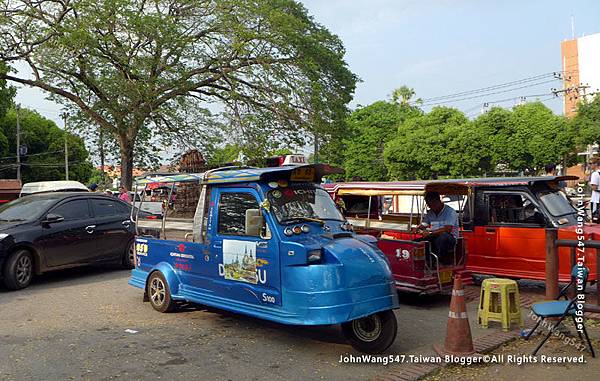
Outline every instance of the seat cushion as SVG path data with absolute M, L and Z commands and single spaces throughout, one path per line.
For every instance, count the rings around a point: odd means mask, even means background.
M 549 301 L 547 302 L 542 302 L 533 304 L 531 308 L 534 313 L 539 316 L 544 317 L 559 317 L 563 315 L 568 307 L 571 301 Z M 575 314 L 575 309 L 571 308 L 567 314 Z

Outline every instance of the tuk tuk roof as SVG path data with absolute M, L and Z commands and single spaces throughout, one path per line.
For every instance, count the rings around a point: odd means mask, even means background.
M 578 176 L 542 176 L 538 177 L 517 177 L 483 178 L 457 179 L 404 181 L 388 182 L 359 182 L 337 183 L 324 184 L 324 187 L 327 191 L 341 195 L 383 196 L 390 195 L 422 195 L 428 191 L 434 191 L 443 194 L 461 194 L 466 195 L 471 187 L 475 187 L 486 186 L 493 187 L 525 185 L 530 185 L 543 182 L 552 183 L 556 183 L 567 180 L 577 180 Z
M 194 174 L 176 174 L 160 176 L 149 176 L 136 179 L 137 183 L 141 185 L 152 183 L 194 182 L 202 182 L 210 184 L 244 182 L 253 181 L 268 180 L 289 179 L 295 170 L 312 169 L 313 176 L 312 181 L 319 181 L 322 176 L 335 173 L 343 173 L 342 169 L 329 166 L 325 164 L 312 164 L 308 165 L 292 165 L 276 167 L 257 168 L 251 167 L 226 167 L 208 171 L 204 173 Z
M 138 185 L 143 185 L 151 183 L 162 183 L 185 182 L 200 182 L 202 179 L 202 174 L 172 174 L 168 175 L 152 175 L 141 177 L 135 178 Z
M 304 174 L 313 173 L 311 181 L 320 182 L 321 177 L 330 174 L 343 173 L 344 171 L 340 168 L 333 167 L 326 164 L 310 164 L 308 165 L 291 165 L 275 167 L 257 168 L 240 168 L 238 167 L 218 169 L 205 173 L 204 178 L 205 183 L 213 184 L 220 183 L 230 183 L 254 181 L 275 181 L 279 179 L 294 180 L 292 175 L 304 173 Z M 310 181 L 305 176 L 304 181 Z

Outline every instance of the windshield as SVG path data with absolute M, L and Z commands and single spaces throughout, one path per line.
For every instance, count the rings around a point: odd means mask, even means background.
M 0 206 L 0 222 L 29 221 L 39 218 L 47 209 L 51 205 L 57 200 L 52 198 L 23 197 L 6 204 Z
M 271 190 L 268 194 L 268 198 L 277 220 L 281 223 L 291 222 L 294 220 L 303 219 L 334 220 L 343 221 L 344 219 L 336 207 L 332 199 L 326 191 L 311 184 L 298 184 L 286 188 Z
M 541 193 L 540 192 L 539 197 L 541 201 L 551 214 L 556 217 L 568 215 L 576 213 L 575 209 L 562 192 L 558 191 Z

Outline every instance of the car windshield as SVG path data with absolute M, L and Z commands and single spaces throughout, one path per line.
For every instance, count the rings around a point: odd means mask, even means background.
M 31 197 L 23 197 L 8 203 L 0 206 L 0 222 L 30 221 L 38 218 L 46 211 L 49 206 L 56 202 L 56 198 L 38 198 L 33 196 Z
M 563 216 L 577 213 L 575 209 L 563 193 L 559 191 L 554 191 L 552 192 L 539 193 L 539 197 L 541 201 L 551 214 L 555 217 Z
M 298 220 L 303 220 L 307 221 L 314 220 L 332 220 L 343 221 L 344 219 L 336 207 L 331 197 L 323 189 L 318 188 L 311 184 L 298 184 L 284 188 L 271 190 L 268 194 L 268 198 L 277 220 L 281 223 L 286 223 Z

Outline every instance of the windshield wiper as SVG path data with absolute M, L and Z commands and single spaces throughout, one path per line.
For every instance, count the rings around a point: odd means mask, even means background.
M 322 225 L 325 225 L 325 221 L 321 219 L 308 217 L 302 217 L 294 217 L 279 221 L 283 224 L 291 223 L 299 221 L 303 221 L 316 222 Z
M 25 221 L 24 219 L 0 219 L 0 221 L 8 222 L 12 222 Z

